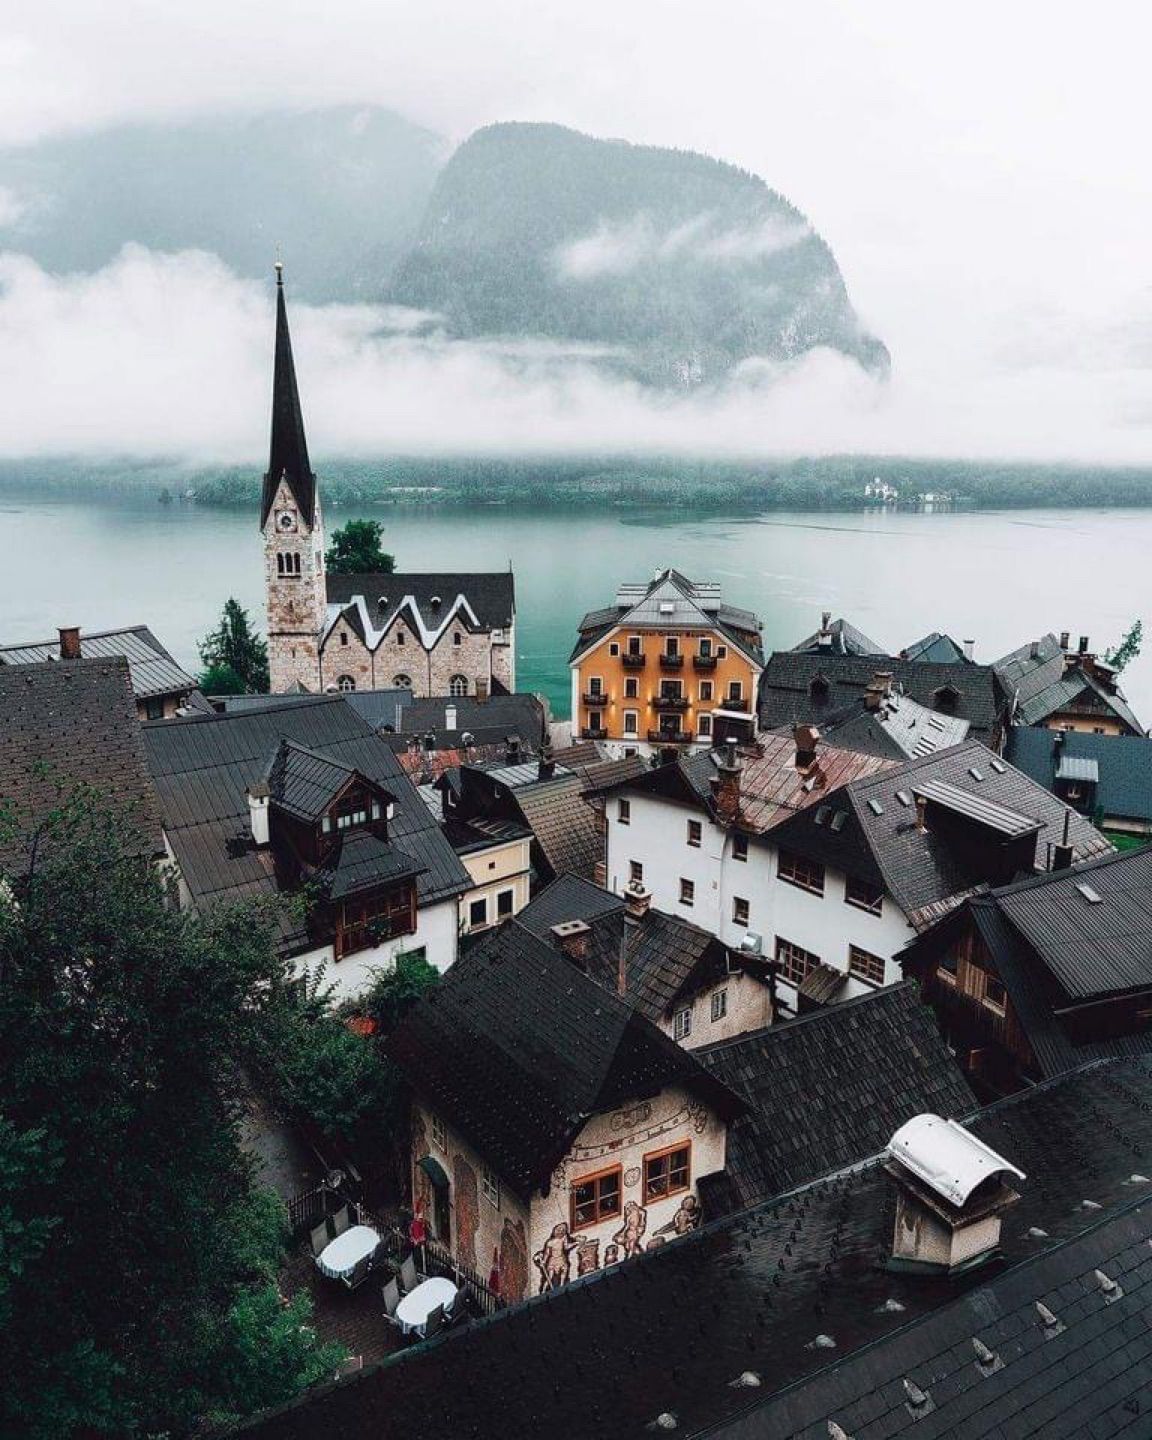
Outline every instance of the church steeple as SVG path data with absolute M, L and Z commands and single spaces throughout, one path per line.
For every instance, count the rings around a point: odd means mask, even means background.
M 301 517 L 310 528 L 314 524 L 316 505 L 316 478 L 311 469 L 295 372 L 283 285 L 283 265 L 277 260 L 277 310 L 269 467 L 264 477 L 260 527 L 265 528 L 282 480 L 286 483 L 299 509 Z

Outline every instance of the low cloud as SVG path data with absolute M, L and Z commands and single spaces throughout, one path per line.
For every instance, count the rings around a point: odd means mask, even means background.
M 593 232 L 557 248 L 554 258 L 557 271 L 564 279 L 584 281 L 626 273 L 645 266 L 696 261 L 709 264 L 750 263 L 796 245 L 811 234 L 810 227 L 802 221 L 770 216 L 755 226 L 725 227 L 714 214 L 707 212 L 672 227 L 657 225 L 651 217 L 641 213 L 625 221 L 603 221 Z
M 1046 351 L 1037 339 L 1023 365 L 972 351 L 959 366 L 951 350 L 911 375 L 897 356 L 892 382 L 878 383 L 838 353 L 816 349 L 794 363 L 747 362 L 723 386 L 669 394 L 613 376 L 599 347 L 540 340 L 453 342 L 429 313 L 359 305 L 312 307 L 290 300 L 294 347 L 314 460 L 337 455 L 632 452 L 738 455 L 850 452 L 1149 461 L 1152 457 L 1152 378 L 1125 336 L 1094 351 L 1092 369 L 1082 369 L 1064 343 Z M 7 457 L 59 454 L 165 456 L 260 465 L 267 441 L 274 301 L 270 284 L 241 280 L 211 254 L 163 254 L 128 246 L 108 267 L 91 275 L 51 275 L 22 254 L 0 254 L 0 453 Z

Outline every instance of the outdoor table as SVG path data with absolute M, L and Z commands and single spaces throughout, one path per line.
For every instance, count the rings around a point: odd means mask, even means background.
M 446 1317 L 450 1312 L 459 1292 L 452 1281 L 442 1277 L 433 1277 L 424 1281 L 402 1298 L 396 1310 L 395 1317 L 403 1334 L 414 1332 L 422 1336 L 428 1315 L 439 1305 L 443 1305 Z
M 368 1226 L 356 1224 L 330 1242 L 316 1259 L 316 1265 L 320 1272 L 331 1279 L 341 1279 L 352 1272 L 359 1262 L 375 1251 L 380 1239 L 376 1231 Z

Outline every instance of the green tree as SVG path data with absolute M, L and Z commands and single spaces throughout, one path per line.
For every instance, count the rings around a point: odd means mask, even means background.
M 200 679 L 201 687 L 212 693 L 208 683 L 215 680 L 228 681 L 227 671 L 240 679 L 243 693 L 267 693 L 269 686 L 267 643 L 252 629 L 247 611 L 232 597 L 225 604 L 219 625 L 200 642 L 199 651 L 205 669 Z M 217 689 L 214 693 L 238 693 L 224 689 Z
M 352 519 L 334 533 L 325 557 L 326 566 L 329 571 L 340 574 L 357 573 L 393 573 L 395 566 L 393 556 L 381 549 L 382 525 L 376 520 Z
M 237 1415 L 270 1396 L 282 1401 L 334 1367 L 340 1356 L 300 1329 L 290 1346 L 284 1327 L 304 1323 L 303 1312 L 271 1304 L 283 1238 L 283 1209 L 255 1186 L 238 1138 L 243 1089 L 237 1065 L 267 1028 L 277 1029 L 291 980 L 275 944 L 276 912 L 266 905 L 220 906 L 201 918 L 179 911 L 153 865 L 125 851 L 122 820 L 81 793 L 64 797 L 37 829 L 30 873 L 0 874 L 0 1049 L 5 1061 L 0 1107 L 0 1433 L 36 1440 L 188 1433 L 208 1416 Z
M 1124 635 L 1118 645 L 1105 652 L 1105 661 L 1118 672 L 1122 671 L 1140 654 L 1142 646 L 1142 620 L 1137 618 Z
M 241 676 L 229 665 L 213 665 L 201 672 L 199 679 L 200 689 L 208 696 L 231 695 L 239 695 L 247 692 L 247 688 Z

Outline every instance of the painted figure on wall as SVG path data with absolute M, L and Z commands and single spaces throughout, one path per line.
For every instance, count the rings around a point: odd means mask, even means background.
M 654 1232 L 654 1238 L 658 1236 L 682 1236 L 699 1228 L 702 1222 L 702 1211 L 699 1199 L 692 1193 L 682 1199 L 678 1208 L 671 1220 Z
M 499 1262 L 502 1294 L 509 1301 L 520 1301 L 527 1295 L 529 1280 L 528 1253 L 524 1225 L 521 1220 L 513 1221 L 505 1215 L 503 1223 L 499 1252 Z
M 479 1227 L 479 1209 L 477 1180 L 474 1167 L 458 1152 L 453 1158 L 453 1179 L 456 1232 L 456 1252 L 459 1263 L 473 1270 L 477 1269 L 475 1245 L 476 1234 Z
M 549 1290 L 558 1289 L 569 1281 L 571 1269 L 571 1255 L 583 1243 L 584 1237 L 571 1235 L 567 1222 L 557 1222 L 542 1248 L 532 1257 L 540 1273 L 539 1293 L 544 1293 Z
M 613 1241 L 620 1246 L 624 1258 L 630 1258 L 641 1253 L 643 1249 L 642 1239 L 647 1227 L 647 1210 L 636 1202 L 630 1200 L 625 1203 L 623 1213 L 623 1225 L 612 1237 Z

